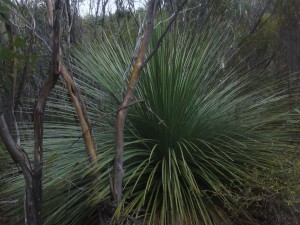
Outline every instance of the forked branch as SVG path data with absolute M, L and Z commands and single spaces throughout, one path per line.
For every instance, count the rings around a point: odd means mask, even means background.
M 132 98 L 136 84 L 139 78 L 141 66 L 149 44 L 151 35 L 153 30 L 154 20 L 155 15 L 158 3 L 158 0 L 150 0 L 148 6 L 147 15 L 147 19 L 146 30 L 145 28 L 143 39 L 139 48 L 135 63 L 132 70 L 127 91 L 122 103 L 121 102 L 120 109 L 117 114 L 116 123 L 116 145 L 114 163 L 114 174 L 113 178 L 112 191 L 113 197 L 116 203 L 119 204 L 121 200 L 122 196 L 122 182 L 124 173 L 123 170 L 123 162 L 124 140 L 124 135 L 123 131 L 125 123 L 126 115 L 128 110 L 128 106 L 132 100 Z
M 144 32 L 143 39 L 139 48 L 138 52 L 131 74 L 127 91 L 122 103 L 121 104 L 118 111 L 116 121 L 116 145 L 114 163 L 114 172 L 112 188 L 113 196 L 114 200 L 118 206 L 120 202 L 122 197 L 122 183 L 124 174 L 123 167 L 124 141 L 124 128 L 128 107 L 131 103 L 135 88 L 137 83 L 140 76 L 140 72 L 142 69 L 160 47 L 164 38 L 171 27 L 172 23 L 174 22 L 183 6 L 186 4 L 187 0 L 183 1 L 175 13 L 173 17 L 152 51 L 145 61 L 143 61 L 149 44 L 151 35 L 153 30 L 155 13 L 159 2 L 158 0 L 150 0 L 148 5 L 147 16 L 147 21 L 146 28 Z

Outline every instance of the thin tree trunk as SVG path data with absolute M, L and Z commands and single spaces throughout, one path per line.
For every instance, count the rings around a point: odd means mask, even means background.
M 187 2 L 187 0 L 184 0 L 180 6 L 177 9 L 173 17 L 160 37 L 157 42 L 153 49 L 147 58 L 143 61 L 147 49 L 149 44 L 151 35 L 153 30 L 154 20 L 155 15 L 157 6 L 159 2 L 155 0 L 150 0 L 148 5 L 147 16 L 147 22 L 142 41 L 136 57 L 136 60 L 133 67 L 131 74 L 127 91 L 122 103 L 121 104 L 118 111 L 116 121 L 116 145 L 114 163 L 114 172 L 112 188 L 113 196 L 114 200 L 118 206 L 121 201 L 122 197 L 122 183 L 124 174 L 123 165 L 124 143 L 124 128 L 128 107 L 132 104 L 132 99 L 136 85 L 140 76 L 140 72 L 146 64 L 157 51 L 161 45 L 164 38 L 182 9 Z
M 20 146 L 16 144 L 12 137 L 10 133 L 6 122 L 2 114 L 0 117 L 0 136 L 8 152 L 15 163 L 19 165 L 22 171 L 25 181 L 25 225 L 41 225 L 41 216 L 39 208 L 40 206 L 37 200 L 37 196 L 35 192 L 34 183 L 34 177 L 30 162 L 26 153 Z
M 4 115 L 7 122 L 8 128 L 14 140 L 19 143 L 20 140 L 18 128 L 15 117 L 14 108 L 14 101 L 16 89 L 17 71 L 17 60 L 16 56 L 14 56 L 16 53 L 16 48 L 15 44 L 16 34 L 15 26 L 11 23 L 10 19 L 10 15 L 5 13 L 0 13 L 1 17 L 4 18 L 6 31 L 7 31 L 9 46 L 12 55 L 13 55 L 10 60 L 10 64 L 9 73 L 5 75 L 8 81 L 9 86 L 10 87 L 6 88 L 5 87 L 6 95 L 4 100 L 6 104 L 6 110 L 4 111 Z M 2 6 L 1 2 L 0 6 Z
M 158 2 L 157 0 L 151 0 L 148 5 L 147 16 L 147 23 L 142 42 L 138 51 L 137 57 L 131 73 L 130 79 L 128 87 L 127 92 L 117 114 L 116 123 L 116 145 L 114 163 L 114 171 L 113 184 L 112 191 L 113 197 L 117 205 L 121 202 L 122 194 L 122 184 L 124 172 L 123 169 L 123 163 L 124 141 L 124 133 L 123 131 L 125 123 L 127 111 L 128 111 L 128 106 L 131 102 L 135 87 L 140 75 L 140 68 L 141 66 L 148 47 L 151 35 L 153 30 L 154 18 Z

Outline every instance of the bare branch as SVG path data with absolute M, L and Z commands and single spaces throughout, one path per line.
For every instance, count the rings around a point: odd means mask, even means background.
M 18 143 L 20 142 L 20 139 L 18 127 L 15 116 L 14 107 L 14 101 L 16 93 L 17 73 L 17 59 L 16 55 L 17 49 L 15 44 L 16 36 L 16 27 L 11 23 L 10 18 L 10 14 L 2 13 L 1 11 L 0 16 L 5 19 L 4 20 L 6 31 L 7 31 L 9 47 L 12 54 L 12 56 L 10 60 L 9 72 L 10 73 L 6 74 L 6 79 L 9 80 L 9 86 L 5 88 L 6 90 L 5 98 L 6 104 L 6 109 L 4 113 L 10 132 L 14 136 L 14 140 Z M 2 3 L 0 3 L 0 6 L 2 6 Z
M 172 17 L 167 27 L 163 33 L 162 34 L 158 41 L 157 41 L 155 46 L 152 51 L 148 56 L 144 62 L 143 63 L 141 67 L 141 69 L 147 64 L 159 48 L 161 45 L 164 38 L 170 29 L 173 23 L 176 19 L 179 13 L 184 6 L 187 2 L 187 0 L 185 0 L 178 8 L 177 10 Z
M 47 13 L 48 23 L 50 27 L 53 27 L 53 21 L 54 23 L 53 14 L 53 5 L 52 0 L 45 0 L 47 8 Z
M 0 117 L 0 136 L 8 152 L 15 163 L 19 165 L 22 169 L 23 172 L 28 172 L 31 174 L 32 172 L 30 167 L 25 161 L 29 161 L 28 158 L 25 160 L 24 155 L 20 149 L 20 148 L 14 141 L 10 133 L 3 114 Z
M 117 205 L 120 203 L 122 196 L 122 182 L 124 173 L 123 170 L 123 162 L 124 140 L 124 134 L 123 130 L 125 125 L 126 115 L 128 110 L 127 106 L 129 105 L 132 100 L 132 98 L 136 84 L 138 81 L 140 74 L 141 65 L 150 41 L 150 38 L 153 30 L 154 18 L 156 10 L 158 4 L 158 0 L 150 0 L 148 6 L 147 15 L 147 19 L 146 30 L 145 28 L 143 39 L 139 49 L 135 63 L 132 70 L 128 87 L 127 92 L 117 114 L 116 123 L 116 145 L 114 163 L 114 171 L 113 184 L 112 191 L 113 197 Z
M 61 75 L 62 77 L 65 81 L 66 82 L 69 93 L 77 114 L 82 131 L 86 146 L 86 148 L 89 160 L 91 164 L 95 164 L 97 161 L 96 148 L 95 150 L 94 142 L 91 131 L 91 126 L 89 121 L 88 118 L 86 109 L 81 98 L 80 92 L 76 86 L 74 81 L 72 77 L 63 64 L 62 62 L 61 65 Z
M 40 215 L 36 214 L 37 210 L 35 202 L 38 197 L 36 195 L 35 190 L 33 187 L 34 171 L 32 171 L 29 160 L 23 149 L 15 143 L 10 133 L 3 115 L 0 115 L 0 137 L 11 157 L 21 168 L 25 181 L 25 224 L 35 225 L 39 225 L 42 223 L 39 219 Z
M 158 41 L 155 47 L 146 60 L 142 62 L 149 44 L 150 38 L 153 30 L 154 18 L 158 2 L 159 1 L 154 0 L 150 0 L 149 3 L 147 13 L 147 23 L 146 28 L 144 32 L 142 43 L 139 47 L 137 56 L 131 74 L 128 87 L 126 94 L 117 114 L 116 123 L 116 146 L 114 162 L 114 172 L 112 192 L 116 205 L 120 203 L 122 196 L 122 182 L 124 173 L 123 170 L 123 163 L 124 141 L 124 128 L 128 107 L 131 103 L 134 90 L 139 78 L 141 69 L 142 69 L 155 53 L 160 46 L 165 36 L 171 27 L 172 24 L 175 20 L 180 11 L 188 0 L 185 0 L 175 13 L 169 24 L 164 32 Z
M 25 23 L 25 27 L 26 27 L 30 30 L 32 31 L 35 36 L 36 37 L 40 40 L 42 41 L 45 46 L 49 51 L 51 54 L 52 52 L 52 50 L 49 44 L 45 38 L 44 38 L 36 31 L 35 26 L 35 21 L 33 24 L 31 23 L 21 15 L 16 12 L 13 10 L 11 10 L 11 13 L 18 17 L 21 20 Z M 18 26 L 13 22 L 10 18 L 10 22 L 15 26 Z M 33 20 L 34 22 L 34 17 Z
M 52 69 L 50 73 L 47 81 L 42 88 L 38 97 L 37 103 L 34 112 L 34 123 L 35 145 L 35 161 L 34 159 L 35 173 L 37 170 L 41 170 L 42 166 L 43 156 L 43 146 L 42 142 L 43 136 L 43 116 L 46 103 L 48 96 L 55 85 L 58 79 L 60 68 L 60 52 L 61 20 L 63 8 L 63 1 L 61 0 L 57 4 L 55 20 L 53 26 L 53 39 L 52 62 Z
M 34 173 L 33 180 L 32 189 L 35 208 L 35 219 L 37 224 L 41 224 L 41 220 L 42 212 L 41 214 L 42 206 L 42 180 L 43 158 L 43 124 L 44 112 L 48 96 L 55 85 L 58 79 L 60 68 L 60 47 L 61 25 L 61 21 L 63 9 L 63 0 L 58 0 L 55 11 L 55 20 L 53 26 L 53 40 L 52 63 L 52 67 L 47 82 L 43 86 L 38 97 L 36 105 L 34 111 Z M 48 18 L 50 22 L 51 18 Z

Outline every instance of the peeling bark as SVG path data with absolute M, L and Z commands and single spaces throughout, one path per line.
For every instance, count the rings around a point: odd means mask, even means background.
M 62 62 L 61 63 L 61 75 L 64 80 L 65 80 L 71 99 L 72 102 L 75 108 L 79 121 L 82 131 L 86 147 L 88 158 L 90 163 L 93 164 L 97 163 L 97 159 L 96 150 L 94 144 L 94 142 L 91 131 L 91 127 L 90 122 L 88 118 L 87 111 L 83 102 L 79 91 L 75 84 L 74 80 Z
M 140 76 L 140 72 L 149 61 L 151 58 L 157 51 L 161 45 L 164 38 L 170 29 L 172 24 L 176 19 L 182 9 L 187 2 L 187 0 L 184 0 L 175 13 L 173 17 L 157 42 L 154 48 L 147 58 L 143 61 L 147 49 L 149 44 L 151 35 L 153 30 L 154 19 L 156 11 L 157 6 L 160 2 L 156 0 L 150 0 L 149 3 L 147 13 L 147 21 L 146 28 L 144 32 L 143 39 L 139 48 L 137 56 L 130 77 L 128 88 L 125 96 L 120 106 L 117 114 L 116 123 L 116 145 L 114 163 L 114 172 L 112 188 L 112 193 L 114 200 L 118 205 L 121 201 L 122 195 L 122 183 L 124 174 L 123 165 L 124 143 L 124 128 L 128 107 L 132 104 L 132 99 L 136 85 Z
M 60 75 L 66 81 L 69 93 L 78 116 L 85 142 L 89 161 L 92 166 L 97 163 L 96 151 L 91 130 L 91 125 L 88 119 L 87 111 L 81 97 L 79 90 L 78 90 L 72 77 L 64 65 L 61 59 L 61 23 L 64 4 L 64 1 L 60 0 L 56 1 L 54 15 L 53 12 L 53 5 L 51 0 L 46 0 L 49 26 L 51 27 L 52 47 L 52 51 L 51 70 L 48 79 L 41 89 L 38 97 L 34 111 L 34 155 L 33 168 L 31 168 L 31 164 L 25 151 L 20 146 L 16 144 L 12 137 L 3 115 L 0 118 L 0 136 L 13 160 L 21 167 L 25 180 L 25 225 L 42 225 L 42 182 L 43 160 L 43 123 L 45 106 L 49 95 L 51 91 L 55 86 Z M 107 224 L 108 219 L 99 209 L 99 214 L 102 220 L 101 224 Z M 96 180 L 98 174 L 94 174 L 93 180 Z M 14 98 L 12 98 L 12 110 L 13 106 Z
M 38 225 L 42 224 L 42 181 L 43 159 L 43 122 L 44 112 L 48 96 L 58 80 L 59 72 L 60 36 L 61 36 L 60 27 L 60 20 L 63 8 L 63 1 L 58 1 L 56 9 L 55 21 L 53 25 L 53 40 L 52 63 L 52 68 L 47 81 L 43 86 L 38 97 L 36 105 L 34 111 L 34 158 L 32 174 L 30 179 L 25 178 L 26 184 L 26 200 L 25 200 L 27 223 L 31 225 Z M 34 210 L 29 210 L 32 206 Z
M 127 107 L 131 102 L 135 87 L 140 75 L 140 69 L 149 44 L 151 35 L 153 30 L 154 18 L 158 2 L 157 0 L 151 0 L 149 3 L 147 13 L 147 23 L 142 42 L 138 51 L 137 57 L 131 73 L 130 79 L 127 91 L 123 101 L 120 106 L 117 114 L 116 123 L 116 145 L 114 163 L 114 171 L 112 192 L 114 200 L 118 204 L 120 203 L 122 196 L 122 184 L 124 172 L 123 169 L 123 163 L 124 141 L 124 133 L 123 131 L 125 123 L 126 116 L 128 109 Z

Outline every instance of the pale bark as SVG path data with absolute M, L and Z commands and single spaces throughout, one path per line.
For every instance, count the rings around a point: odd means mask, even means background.
M 123 133 L 126 117 L 128 109 L 127 105 L 128 106 L 132 100 L 132 95 L 133 97 L 135 87 L 140 75 L 140 69 L 150 41 L 151 33 L 152 35 L 155 14 L 158 2 L 157 0 L 151 0 L 148 5 L 147 16 L 147 23 L 142 42 L 138 51 L 137 57 L 131 73 L 130 79 L 127 91 L 123 101 L 120 106 L 117 114 L 116 123 L 116 145 L 114 163 L 114 169 L 113 184 L 112 191 L 113 197 L 118 206 L 120 202 L 122 197 L 122 183 L 124 174 L 123 167 L 124 138 L 124 131 Z

